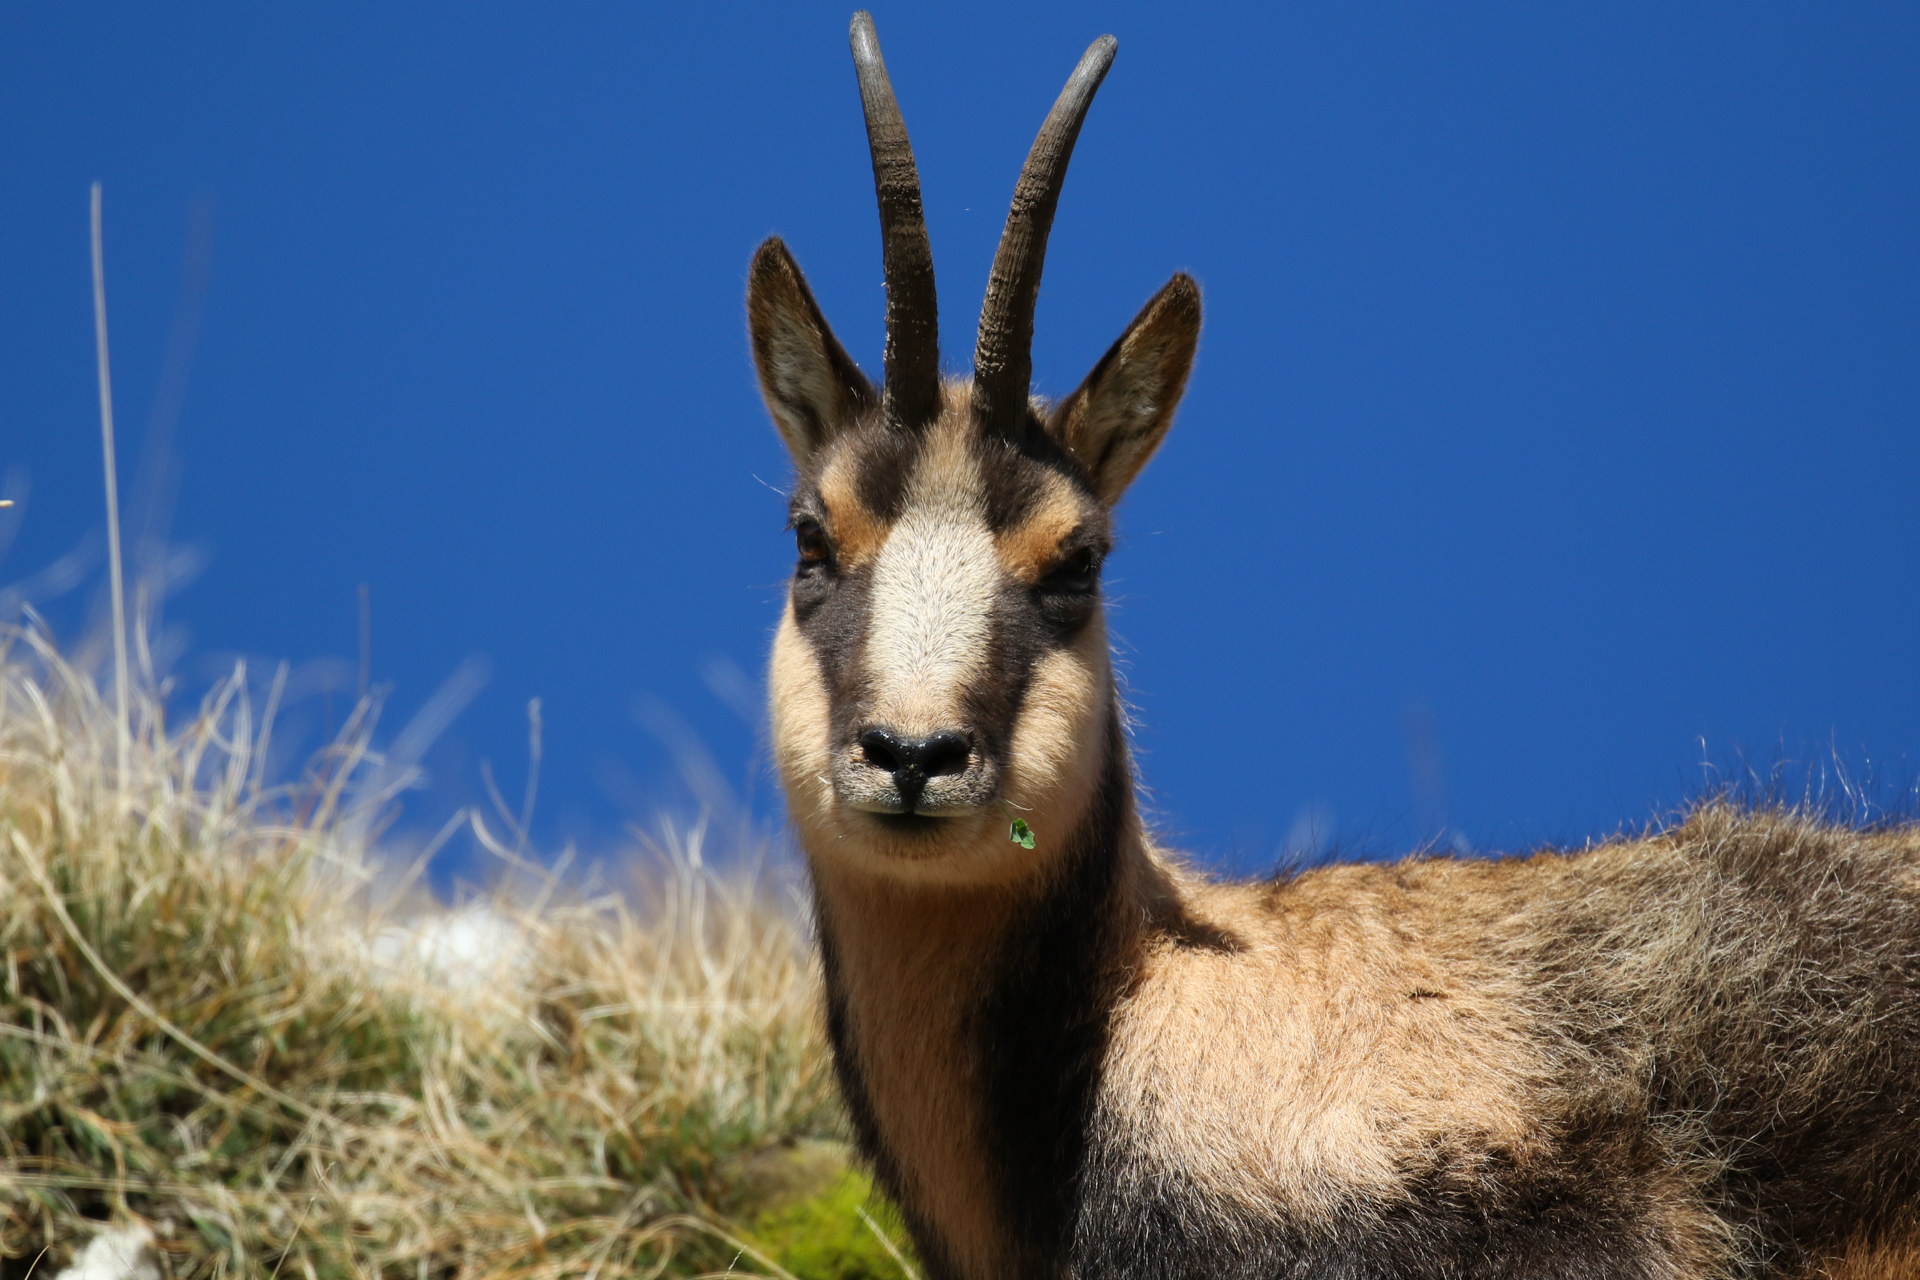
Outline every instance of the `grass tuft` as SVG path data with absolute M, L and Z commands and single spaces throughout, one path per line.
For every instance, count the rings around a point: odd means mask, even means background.
M 38 629 L 0 629 L 0 1277 L 55 1272 L 107 1224 L 147 1230 L 171 1277 L 617 1277 L 721 1273 L 844 1277 L 911 1274 L 868 1183 L 848 1167 L 800 908 L 776 875 L 715 872 L 702 857 L 704 830 L 662 827 L 631 886 L 562 883 L 494 836 L 476 814 L 466 820 L 509 869 L 498 892 L 453 912 L 429 902 L 373 846 L 398 780 L 373 747 L 368 706 L 295 782 L 262 782 L 274 697 L 257 715 L 244 669 L 214 687 L 189 723 L 168 728 L 160 698 L 136 691 L 126 720 Z M 816 1173 L 759 1194 L 770 1161 L 803 1150 Z M 130 764 L 120 773 L 121 723 L 130 724 Z

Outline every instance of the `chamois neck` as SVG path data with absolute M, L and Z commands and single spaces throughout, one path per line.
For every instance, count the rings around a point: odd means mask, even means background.
M 1061 834 L 1043 873 L 1010 885 L 967 888 L 901 881 L 853 870 L 842 859 L 812 859 L 836 1069 L 863 1149 L 923 1243 L 935 1242 L 927 1266 L 934 1277 L 1042 1274 L 1063 1251 L 1071 1228 L 1071 1201 L 1113 1009 L 1153 918 L 1164 916 L 1176 892 L 1140 833 L 1123 740 L 1116 723 L 1097 784 L 1072 831 Z

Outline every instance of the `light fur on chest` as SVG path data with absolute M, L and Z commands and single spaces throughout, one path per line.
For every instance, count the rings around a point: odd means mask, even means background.
M 907 1208 L 933 1225 L 966 1275 L 991 1275 L 998 1265 L 1003 1226 L 999 1220 L 979 1107 L 978 1065 L 969 1049 L 969 1023 L 978 1005 L 980 976 L 997 942 L 1005 907 L 996 894 L 917 892 L 848 872 L 816 868 L 823 899 L 833 902 L 831 925 L 850 1051 L 883 1145 L 880 1158 L 895 1170 Z

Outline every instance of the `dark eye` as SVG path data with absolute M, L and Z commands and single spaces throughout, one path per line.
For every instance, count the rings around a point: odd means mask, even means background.
M 1039 586 L 1044 591 L 1063 594 L 1088 594 L 1095 588 L 1101 558 L 1092 547 L 1083 547 L 1071 553 L 1040 582 Z
M 804 518 L 795 525 L 796 544 L 800 561 L 802 567 L 824 564 L 830 557 L 830 544 L 824 531 L 817 521 Z

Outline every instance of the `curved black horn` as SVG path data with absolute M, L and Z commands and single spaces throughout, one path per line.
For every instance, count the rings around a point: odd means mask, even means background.
M 883 259 L 887 300 L 884 405 L 889 420 L 909 428 L 920 427 L 938 415 L 940 405 L 937 306 L 932 256 L 925 224 L 919 180 L 906 130 L 890 84 L 870 13 L 859 11 L 852 18 L 849 35 L 865 113 L 883 240 Z
M 1023 419 L 1030 391 L 1033 323 L 1048 234 L 1073 148 L 1088 109 L 1115 56 L 1118 41 L 1107 34 L 1095 40 L 1083 56 L 1041 128 L 1015 188 L 1007 222 L 997 250 L 980 319 L 974 366 L 973 411 L 985 430 L 1009 435 Z

